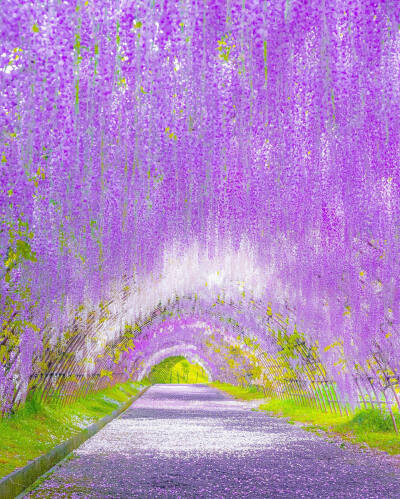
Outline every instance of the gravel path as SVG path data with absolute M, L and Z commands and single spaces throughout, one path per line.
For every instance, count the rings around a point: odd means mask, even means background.
M 284 421 L 250 409 L 255 404 L 234 401 L 227 395 L 204 385 L 154 385 L 120 417 L 109 424 L 72 454 L 71 458 L 60 464 L 36 489 L 24 497 L 33 498 L 114 498 L 253 498 L 400 498 L 400 467 L 387 456 L 359 450 L 353 446 L 342 448 L 338 442 L 332 442 Z

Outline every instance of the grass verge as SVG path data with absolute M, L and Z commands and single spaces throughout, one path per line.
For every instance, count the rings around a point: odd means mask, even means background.
M 368 446 L 368 447 L 378 449 L 392 455 L 400 453 L 400 435 L 395 433 L 390 415 L 381 413 L 378 409 L 360 409 L 350 416 L 335 414 L 324 412 L 314 407 L 296 404 L 296 402 L 289 400 L 271 399 L 265 404 L 260 405 L 260 409 L 268 412 L 273 415 L 289 418 L 290 422 L 301 422 L 307 424 L 306 429 L 320 434 L 322 433 L 332 437 L 338 436 L 350 442 L 359 444 L 363 447 Z M 400 426 L 400 415 L 396 414 L 397 425 Z
M 400 454 L 400 434 L 396 434 L 393 428 L 393 424 L 389 413 L 383 414 L 377 409 L 360 409 L 348 417 L 343 410 L 343 415 L 323 411 L 313 406 L 305 405 L 300 405 L 294 401 L 271 398 L 265 403 L 260 405 L 259 409 L 266 411 L 271 415 L 288 418 L 290 423 L 300 422 L 305 424 L 306 430 L 332 437 L 339 436 L 349 442 L 358 444 L 362 447 L 368 447 L 384 451 L 391 455 Z M 215 382 L 210 385 L 222 390 L 241 400 L 251 400 L 259 398 L 265 398 L 263 392 L 259 392 L 255 387 L 243 388 L 225 383 Z M 396 413 L 395 417 L 398 428 L 400 428 L 400 414 Z
M 62 407 L 55 402 L 42 406 L 37 399 L 33 398 L 14 414 L 0 420 L 0 479 L 16 469 L 24 466 L 30 461 L 49 451 L 57 445 L 70 438 L 91 424 L 114 411 L 130 398 L 139 392 L 144 386 L 138 383 L 128 381 L 128 382 L 116 385 L 79 399 L 70 405 Z
M 210 383 L 210 385 L 227 393 L 240 400 L 249 400 L 260 399 L 265 398 L 263 391 L 259 391 L 255 386 L 247 387 L 249 388 L 244 388 L 226 383 L 222 383 L 217 381 Z

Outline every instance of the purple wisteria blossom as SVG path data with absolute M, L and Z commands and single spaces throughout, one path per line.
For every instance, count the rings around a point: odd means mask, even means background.
M 152 356 L 171 351 L 197 357 L 214 377 L 229 381 L 283 378 L 270 367 L 286 354 L 285 369 L 293 369 L 310 391 L 322 377 L 334 385 L 342 398 L 354 406 L 360 395 L 392 403 L 397 401 L 400 304 L 400 171 L 399 166 L 400 136 L 400 3 L 389 0 L 246 0 L 172 1 L 156 0 L 1 1 L 0 16 L 0 405 L 3 413 L 25 397 L 29 386 L 72 392 L 95 376 L 114 380 L 147 372 Z M 312 358 L 321 373 L 317 376 L 303 366 Z M 54 383 L 51 372 L 60 375 Z

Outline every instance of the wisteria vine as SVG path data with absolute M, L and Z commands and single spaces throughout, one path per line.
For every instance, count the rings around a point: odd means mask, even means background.
M 231 339 L 246 330 L 271 355 L 277 355 L 276 328 L 266 326 L 271 317 L 281 318 L 287 335 L 299 330 L 308 349 L 315 350 L 328 373 L 340 386 L 343 396 L 353 400 L 358 389 L 353 373 L 368 370 L 393 384 L 399 370 L 400 259 L 399 227 L 400 5 L 392 0 L 176 0 L 3 1 L 0 10 L 0 231 L 1 271 L 0 396 L 4 413 L 15 400 L 15 392 L 26 393 L 36 375 L 47 385 L 46 373 L 62 370 L 68 375 L 115 371 L 122 358 L 129 374 L 143 353 L 147 318 L 169 307 L 177 299 L 190 296 L 187 316 L 195 306 L 199 321 L 214 324 L 213 305 L 225 303 L 223 320 L 236 324 Z M 180 327 L 182 344 L 197 345 L 198 355 L 208 348 L 206 336 L 199 338 Z M 148 355 L 165 347 L 163 334 L 157 334 Z M 65 360 L 65 352 L 74 352 L 74 363 Z M 183 321 L 175 311 L 170 321 Z M 259 313 L 252 312 L 251 303 L 257 303 Z

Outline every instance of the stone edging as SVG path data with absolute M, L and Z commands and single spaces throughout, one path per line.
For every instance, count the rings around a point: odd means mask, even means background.
M 150 387 L 148 386 L 109 415 L 92 424 L 73 437 L 57 446 L 47 453 L 35 459 L 22 468 L 16 470 L 0 480 L 0 498 L 5 499 L 13 499 L 24 491 L 29 487 L 39 478 L 74 450 L 95 434 L 107 424 L 117 417 L 130 407 L 130 405 L 147 391 Z

